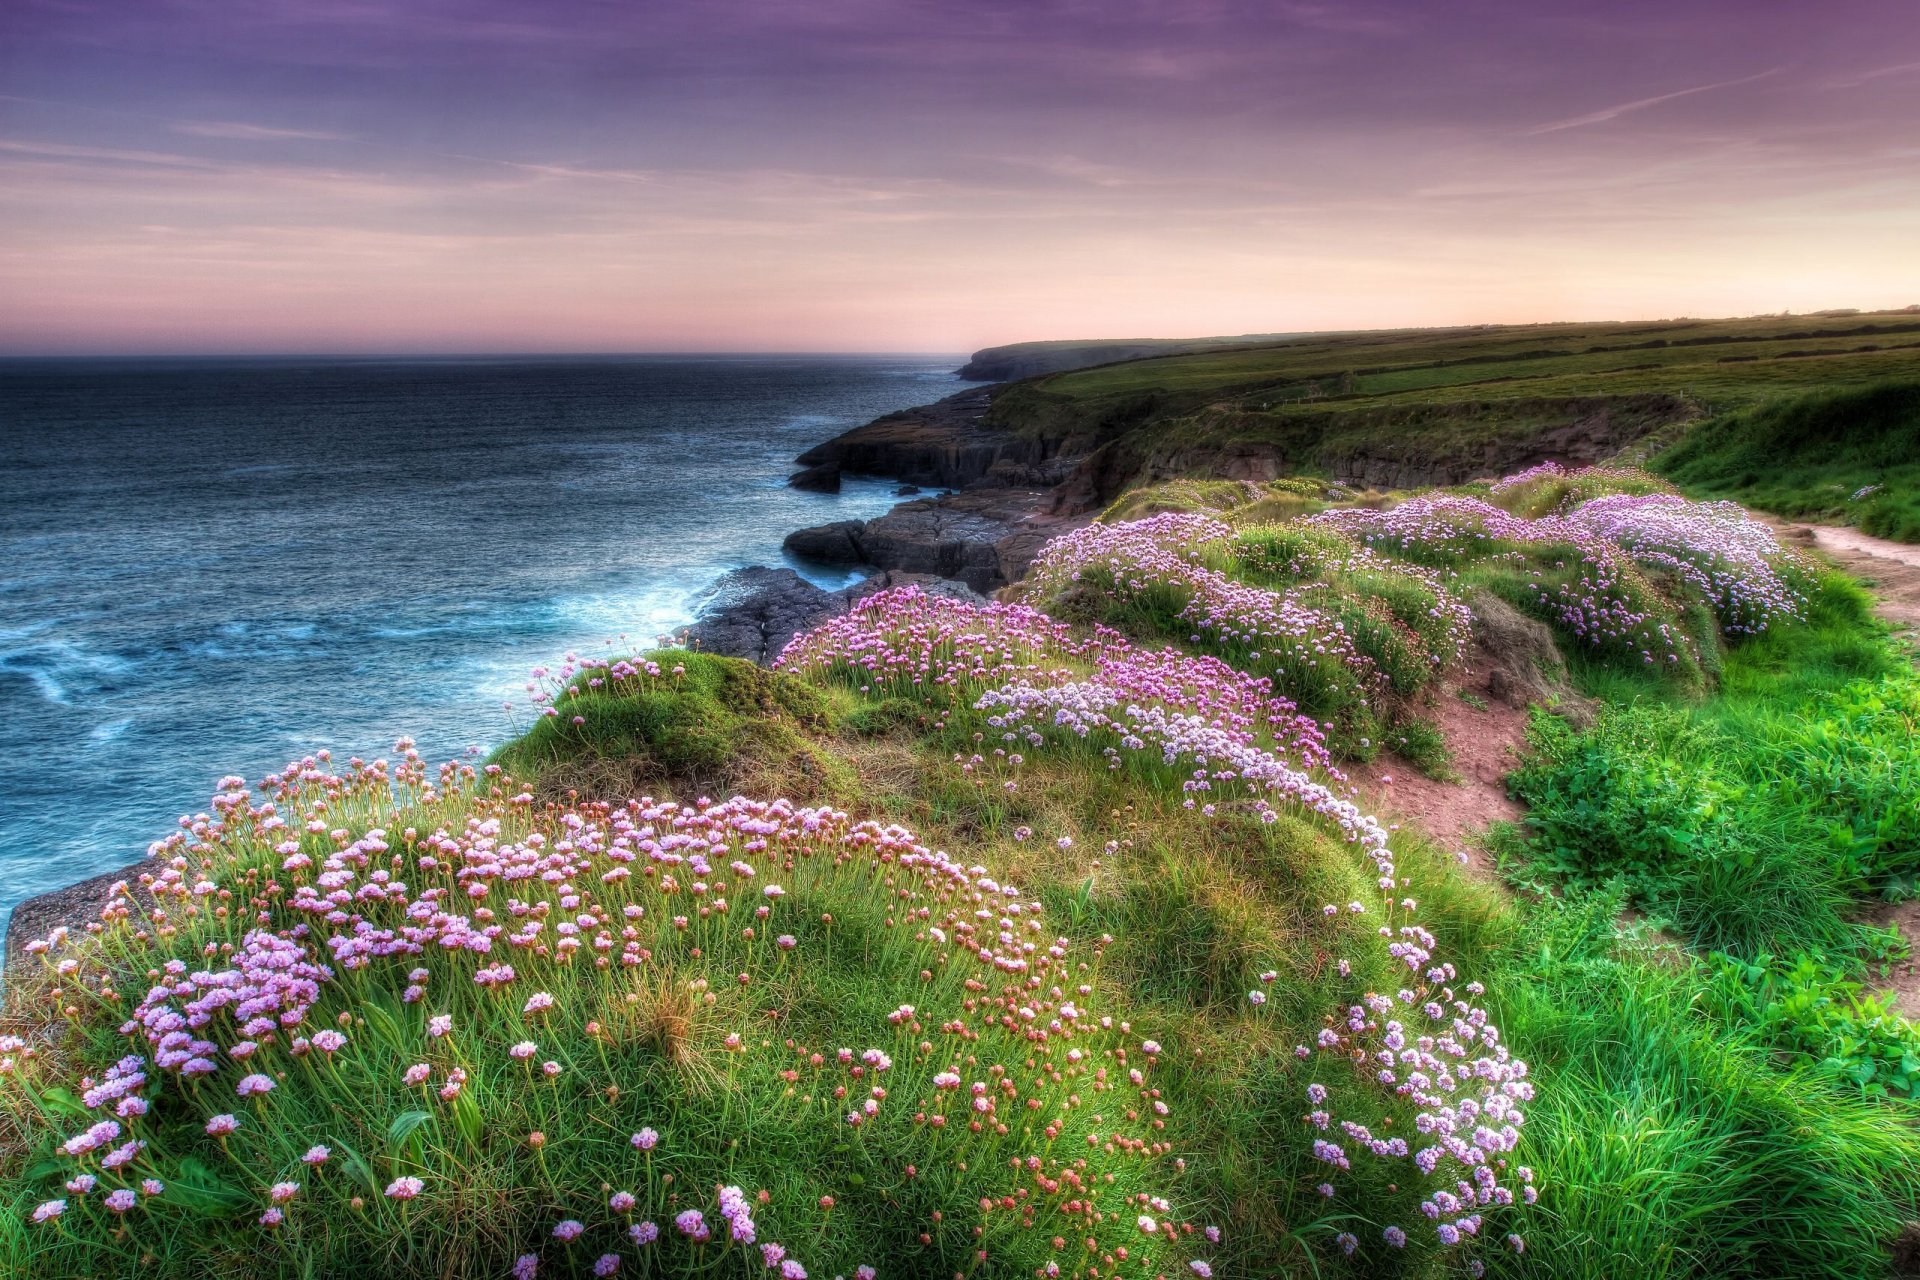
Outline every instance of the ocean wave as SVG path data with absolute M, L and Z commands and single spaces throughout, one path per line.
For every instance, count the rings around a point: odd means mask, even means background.
M 96 747 L 106 746 L 124 734 L 135 722 L 134 718 L 126 717 L 95 725 L 88 733 L 88 742 Z
M 132 664 L 117 655 L 87 649 L 63 640 L 51 639 L 0 649 L 0 672 L 29 680 L 45 700 L 60 706 L 72 706 L 74 698 L 97 690 L 130 670 Z

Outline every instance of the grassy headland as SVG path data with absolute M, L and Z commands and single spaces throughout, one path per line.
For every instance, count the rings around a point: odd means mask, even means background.
M 1224 1276 L 1854 1277 L 1886 1273 L 1920 1197 L 1920 1035 L 1867 988 L 1898 942 L 1857 922 L 1869 901 L 1911 894 L 1920 869 L 1920 682 L 1854 587 L 1725 505 L 1693 502 L 1647 471 L 1541 465 L 1493 484 L 1368 496 L 1326 474 L 1387 447 L 1434 468 L 1465 448 L 1573 454 L 1738 418 L 1820 365 L 1828 387 L 1920 373 L 1920 319 L 1842 318 L 1354 336 L 1084 370 L 1008 389 L 994 407 L 1029 430 L 1091 432 L 1115 450 L 1089 483 L 1182 475 L 1122 493 L 1102 521 L 1055 541 L 1011 599 L 980 607 L 896 588 L 797 639 L 775 671 L 673 650 L 554 672 L 526 732 L 481 766 L 311 758 L 254 785 L 236 777 L 88 927 L 55 935 L 9 972 L 0 1053 L 0 1269 L 9 1275 L 582 1274 Z M 1474 614 L 1508 613 L 1565 656 L 1566 697 L 1536 711 L 1523 825 L 1489 834 L 1501 876 L 1474 875 L 1417 831 L 1382 824 L 1341 769 L 1385 751 L 1444 775 L 1437 703 L 1483 653 Z M 1304 475 L 1259 483 L 1209 473 L 1250 444 Z

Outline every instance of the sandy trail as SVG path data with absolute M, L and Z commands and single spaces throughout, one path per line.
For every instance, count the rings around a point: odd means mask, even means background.
M 1774 527 L 1789 542 L 1816 548 L 1872 589 L 1878 600 L 1877 612 L 1899 632 L 1920 631 L 1920 545 L 1903 544 L 1872 537 L 1852 528 L 1788 522 L 1759 512 L 1754 515 Z

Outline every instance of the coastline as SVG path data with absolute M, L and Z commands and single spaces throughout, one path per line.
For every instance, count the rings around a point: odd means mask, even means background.
M 867 573 L 862 581 L 833 593 L 811 585 L 791 569 L 755 565 L 733 572 L 714 584 L 694 622 L 675 636 L 691 648 L 769 665 L 793 635 L 847 610 L 873 591 L 912 583 L 937 594 L 982 599 L 1018 581 L 1046 542 L 1092 519 L 1091 505 L 1070 500 L 1064 489 L 1082 459 L 1054 443 L 993 425 L 987 419 L 994 398 L 1007 383 L 965 389 L 935 402 L 891 413 L 832 437 L 798 455 L 790 485 L 837 485 L 841 474 L 899 481 L 908 499 L 870 520 L 843 520 L 792 530 L 783 540 L 783 550 L 800 561 Z M 946 490 L 933 496 L 916 495 L 921 487 Z
M 930 592 L 978 600 L 1019 579 L 1044 542 L 1091 519 L 1090 513 L 1059 511 L 1055 490 L 1077 463 L 984 420 L 993 397 L 1006 383 L 968 388 L 936 401 L 881 416 L 812 446 L 794 461 L 799 468 L 894 480 L 906 489 L 933 488 L 948 492 L 906 498 L 875 519 L 841 521 L 789 531 L 783 547 L 800 560 L 867 572 L 865 579 L 833 592 L 815 586 L 789 567 L 749 566 L 729 572 L 709 586 L 695 621 L 675 635 L 692 648 L 770 665 L 791 636 L 835 616 L 876 591 L 912 584 Z M 23 900 L 12 911 L 0 949 L 0 971 L 12 963 L 26 943 L 63 926 L 78 930 L 94 919 L 113 885 L 124 879 L 140 894 L 139 877 L 151 861 L 146 857 Z

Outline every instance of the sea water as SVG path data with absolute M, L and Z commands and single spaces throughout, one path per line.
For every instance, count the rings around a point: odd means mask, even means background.
M 688 620 L 697 594 L 731 567 L 783 563 L 779 542 L 794 527 L 879 514 L 894 501 L 892 482 L 849 480 L 838 496 L 787 489 L 794 454 L 877 415 L 956 392 L 955 358 L 645 357 L 0 361 L 0 922 L 21 899 L 127 863 L 207 801 L 216 778 L 234 772 L 252 779 L 322 748 L 373 758 L 406 734 L 433 760 L 496 744 L 525 725 L 528 671 L 566 655 L 636 651 Z M 825 587 L 848 580 L 797 566 Z

